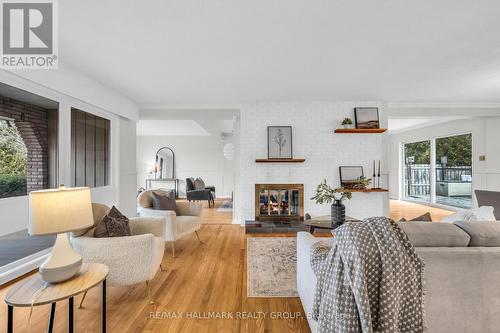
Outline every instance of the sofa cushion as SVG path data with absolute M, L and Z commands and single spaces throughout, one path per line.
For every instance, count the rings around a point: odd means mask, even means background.
M 94 237 L 98 238 L 107 237 L 116 237 L 131 236 L 131 230 L 130 232 L 129 222 L 128 218 L 121 213 L 117 208 L 113 206 L 107 215 L 103 217 L 102 221 L 98 224 L 94 232 Z
M 470 241 L 469 246 L 492 247 L 500 247 L 500 223 L 495 221 L 457 221 L 453 223 L 466 232 L 470 237 Z
M 444 223 L 414 222 L 410 223 L 402 223 L 398 224 L 408 237 L 413 246 L 418 247 L 464 247 L 468 246 L 470 240 L 470 236 L 460 228 L 452 224 Z
M 153 204 L 153 209 L 156 210 L 166 210 L 177 211 L 175 196 L 170 195 L 165 195 L 159 194 L 155 192 L 152 192 Z

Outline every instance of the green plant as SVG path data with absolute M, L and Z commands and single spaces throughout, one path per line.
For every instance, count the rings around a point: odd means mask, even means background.
M 358 185 L 357 183 L 354 187 L 354 188 L 359 189 L 365 189 L 369 186 L 372 181 L 372 179 L 371 178 L 367 178 L 363 176 L 362 175 L 359 179 Z
M 21 195 L 26 195 L 27 192 L 26 177 L 25 175 L 0 175 L 0 198 Z
M 344 118 L 344 119 L 341 124 L 344 125 L 352 125 L 353 122 L 352 122 L 351 118 Z
M 337 200 L 343 201 L 347 199 L 351 200 L 352 196 L 352 192 L 347 189 L 341 187 L 337 188 L 333 188 L 328 185 L 325 178 L 317 187 L 315 195 L 310 199 L 315 201 L 317 204 L 330 203 Z

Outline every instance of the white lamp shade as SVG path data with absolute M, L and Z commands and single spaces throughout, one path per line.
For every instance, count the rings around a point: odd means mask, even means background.
M 42 235 L 62 233 L 81 229 L 93 226 L 93 217 L 91 199 L 91 193 L 89 187 L 73 188 L 67 188 L 61 187 L 60 189 L 36 191 L 29 192 L 29 231 L 30 235 Z

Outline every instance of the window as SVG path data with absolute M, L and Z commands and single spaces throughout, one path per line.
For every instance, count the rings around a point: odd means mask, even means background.
M 72 148 L 71 155 L 71 164 L 72 186 L 83 186 L 96 187 L 109 185 L 109 145 L 110 121 L 104 118 L 73 108 L 71 114 L 72 129 L 71 134 L 71 144 Z
M 0 197 L 22 196 L 27 194 L 26 182 L 27 156 L 27 149 L 13 120 L 6 118 L 0 118 Z
M 25 196 L 31 191 L 57 187 L 58 183 L 58 103 L 16 88 L 0 83 L 0 198 L 20 196 Z
M 422 201 L 462 208 L 472 208 L 472 134 L 465 134 L 403 144 L 403 199 Z M 435 154 L 435 160 L 431 159 Z M 434 176 L 435 182 L 431 181 Z
M 430 153 L 431 141 L 423 141 L 404 144 L 404 165 L 403 169 L 404 193 L 404 198 L 430 202 L 431 200 L 431 180 L 430 172 L 431 168 L 430 161 Z
M 436 203 L 463 208 L 472 208 L 472 134 L 465 134 L 463 135 L 453 136 L 436 139 Z

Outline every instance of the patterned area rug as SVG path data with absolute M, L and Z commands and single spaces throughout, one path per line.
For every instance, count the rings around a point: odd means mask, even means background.
M 247 237 L 247 297 L 298 297 L 296 286 L 296 237 Z
M 217 210 L 219 212 L 232 212 L 233 206 L 233 202 L 230 198 L 229 200 L 225 200 Z

